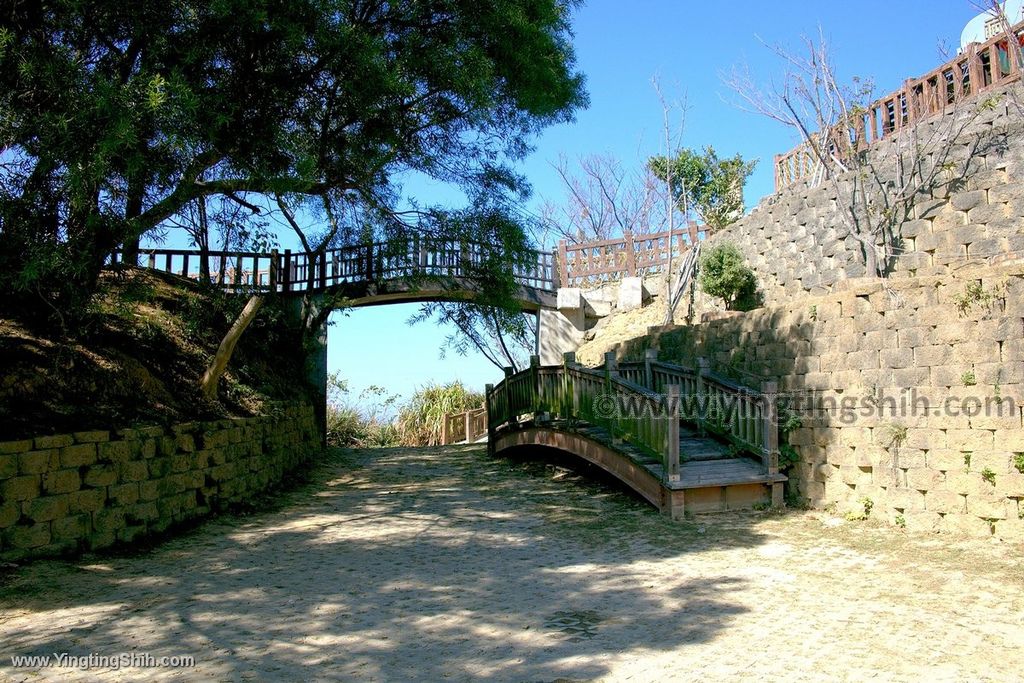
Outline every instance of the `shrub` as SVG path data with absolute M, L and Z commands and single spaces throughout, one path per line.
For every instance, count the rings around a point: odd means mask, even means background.
M 727 310 L 750 310 L 760 305 L 755 274 L 745 263 L 742 255 L 735 245 L 726 242 L 710 248 L 701 258 L 700 266 L 701 270 L 700 279 L 701 287 L 706 293 L 724 299 Z
M 432 384 L 419 388 L 409 401 L 400 409 L 396 424 L 398 436 L 402 445 L 411 446 L 439 445 L 441 438 L 443 417 L 448 414 L 461 412 L 483 406 L 484 399 L 483 394 L 468 390 L 460 382 L 456 381 L 445 385 Z

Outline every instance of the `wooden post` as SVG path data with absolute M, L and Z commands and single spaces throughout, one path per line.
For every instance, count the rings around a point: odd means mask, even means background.
M 710 397 L 707 391 L 705 377 L 709 370 L 709 361 L 703 357 L 697 358 L 696 381 L 697 394 L 695 405 L 697 408 L 695 415 L 698 431 L 701 436 L 705 436 L 705 430 L 706 410 L 710 403 Z
M 445 414 L 442 418 L 440 445 L 447 445 L 450 439 L 449 418 L 449 414 Z
M 466 411 L 464 414 L 464 418 L 465 440 L 467 444 L 471 443 L 473 439 L 472 438 L 471 415 L 471 411 Z
M 495 435 L 493 426 L 496 421 L 492 418 L 494 385 L 490 384 L 485 384 L 485 413 L 487 429 L 487 449 L 488 455 L 492 456 L 495 454 L 494 449 L 494 439 Z
M 283 292 L 288 292 L 291 290 L 292 270 L 292 265 L 291 250 L 286 249 L 284 255 L 283 267 L 280 276 Z
M 148 256 L 148 267 L 152 270 L 156 270 L 156 257 L 155 253 L 150 253 Z
M 636 275 L 636 259 L 633 235 L 631 231 L 624 231 L 626 271 L 627 276 L 632 277 Z
M 778 384 L 773 381 L 763 382 L 761 389 L 763 405 L 763 452 L 762 457 L 767 473 L 775 475 L 778 471 L 778 451 L 779 447 L 778 438 L 778 409 L 777 404 Z
M 983 88 L 983 82 L 981 56 L 978 52 L 976 43 L 971 43 L 967 47 L 969 92 L 964 95 L 972 95 L 980 92 Z
M 273 249 L 271 252 L 271 257 L 269 269 L 269 290 L 275 293 L 279 277 L 279 254 L 277 249 Z
M 319 287 L 321 290 L 325 290 L 327 286 L 327 252 L 326 249 L 319 252 L 320 268 L 320 276 Z
M 680 388 L 678 384 L 671 384 L 666 386 L 666 393 L 669 423 L 667 433 L 666 466 L 665 473 L 668 482 L 680 482 L 680 435 L 679 431 L 680 425 Z
M 189 256 L 188 252 L 184 252 L 183 255 L 182 267 L 181 276 L 187 279 L 188 275 Z
M 647 389 L 654 390 L 653 372 L 652 363 L 656 362 L 658 357 L 658 349 L 650 348 L 645 351 L 644 366 L 644 384 Z
M 567 287 L 570 285 L 569 280 L 566 243 L 564 239 L 561 239 L 558 244 L 558 258 L 559 278 L 558 287 Z
M 619 377 L 616 352 L 612 351 L 604 353 L 605 363 L 605 369 L 609 378 L 616 379 Z

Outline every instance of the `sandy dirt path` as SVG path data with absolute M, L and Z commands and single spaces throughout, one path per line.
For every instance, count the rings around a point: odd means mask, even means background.
M 866 522 L 839 522 L 811 512 L 725 514 L 674 524 L 626 493 L 547 463 L 489 460 L 481 447 L 334 451 L 308 483 L 276 498 L 274 509 L 249 516 L 223 516 L 143 553 L 44 562 L 7 571 L 0 579 L 0 680 L 351 680 L 356 681 L 753 680 L 1021 680 L 1024 676 L 1024 575 L 1020 546 L 936 536 L 910 536 Z M 14 668 L 11 656 L 64 654 L 195 656 L 195 668 L 70 669 L 57 666 Z

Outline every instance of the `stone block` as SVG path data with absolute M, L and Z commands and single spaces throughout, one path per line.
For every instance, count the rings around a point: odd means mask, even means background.
M 98 457 L 100 461 L 111 463 L 118 463 L 127 461 L 131 459 L 133 455 L 133 447 L 139 442 L 123 441 L 115 441 L 99 444 L 98 449 Z
M 991 430 L 959 429 L 949 429 L 947 432 L 947 441 L 948 447 L 955 450 L 975 452 L 980 451 L 991 451 L 994 447 L 994 434 Z
M 22 501 L 31 499 L 39 496 L 41 490 L 40 479 L 40 475 L 24 475 L 10 478 L 0 483 L 0 498 L 6 501 Z
M 73 436 L 69 434 L 63 435 L 55 435 L 34 437 L 35 448 L 40 450 L 56 448 L 60 448 L 74 444 L 74 440 Z
M 61 449 L 60 454 L 61 466 L 68 468 L 94 464 L 97 460 L 97 452 L 95 443 L 81 443 L 76 445 L 65 447 Z
M 886 348 L 881 350 L 879 356 L 879 361 L 882 368 L 889 369 L 906 368 L 914 365 L 914 350 L 911 348 L 900 348 L 895 346 L 892 348 Z
M 98 464 L 90 467 L 86 470 L 83 481 L 85 486 L 95 488 L 106 487 L 116 483 L 118 479 L 117 471 L 113 465 L 107 464 Z
M 13 501 L 0 503 L 0 529 L 6 528 L 15 524 L 21 516 L 21 508 L 19 504 Z
M 73 436 L 77 443 L 96 443 L 109 441 L 110 437 L 110 433 L 107 431 L 83 431 L 81 432 L 75 432 Z
M 583 309 L 585 305 L 582 289 L 578 288 L 561 287 L 557 289 L 556 298 L 556 307 L 560 310 L 570 310 Z
M 18 472 L 23 475 L 38 474 L 42 474 L 58 467 L 59 467 L 59 451 L 55 449 L 48 449 L 46 450 L 36 450 L 23 453 L 17 456 L 18 460 Z
M 990 203 L 1008 203 L 1019 199 L 1024 196 L 1024 182 L 1013 182 L 1003 184 L 995 185 L 990 189 L 988 199 Z
M 943 529 L 951 533 L 974 537 L 984 537 L 991 536 L 993 532 L 993 527 L 991 523 L 985 520 L 970 514 L 947 514 L 943 520 Z
M 972 224 L 988 224 L 997 222 L 1009 217 L 1010 213 L 1008 205 L 1003 203 L 991 203 L 978 206 L 967 212 L 968 222 Z
M 907 487 L 920 491 L 930 491 L 941 487 L 944 482 L 944 478 L 939 471 L 931 469 L 927 467 L 915 467 L 907 469 L 906 474 Z
M 952 513 L 957 514 L 966 513 L 966 496 L 953 491 L 943 490 L 929 490 L 925 496 L 925 505 L 926 509 L 937 513 L 946 514 Z
M 86 537 L 91 530 L 91 517 L 86 514 L 80 514 L 54 520 L 51 526 L 52 539 L 56 542 L 69 541 L 77 541 Z
M 178 452 L 190 453 L 195 451 L 196 449 L 195 441 L 192 435 L 186 433 L 177 435 L 176 440 L 176 447 Z
M 68 494 L 69 498 L 69 512 L 73 514 L 76 513 L 91 513 L 103 509 L 106 503 L 107 495 L 105 488 L 82 490 Z
M 943 527 L 942 517 L 938 513 L 926 510 L 922 511 L 912 511 L 903 513 L 903 520 L 906 530 L 913 533 L 935 533 L 940 531 Z
M 136 482 L 144 480 L 150 476 L 146 461 L 129 461 L 118 464 L 118 470 L 119 480 L 122 482 Z
M 56 494 L 67 493 L 79 490 L 81 486 L 81 477 L 77 469 L 63 469 L 49 472 L 42 476 L 42 486 L 44 491 L 48 494 Z
M 15 441 L 10 441 L 0 442 L 0 456 L 4 455 L 21 453 L 27 451 L 32 450 L 33 446 L 33 440 L 17 440 Z
M 121 506 L 127 506 L 135 504 L 139 501 L 140 493 L 139 483 L 135 482 L 121 484 L 108 487 L 108 498 L 114 505 Z
M 618 297 L 618 307 L 620 311 L 627 311 L 639 308 L 643 305 L 645 294 L 643 279 L 639 277 L 624 277 L 620 282 Z
M 34 499 L 25 503 L 23 507 L 23 514 L 28 518 L 36 522 L 45 522 L 67 516 L 69 509 L 69 504 L 70 500 L 68 494 L 61 495 L 47 496 Z
M 950 196 L 950 203 L 954 209 L 962 211 L 969 211 L 977 207 L 988 203 L 988 192 L 984 190 L 972 190 L 954 193 Z
M 114 532 L 126 526 L 125 510 L 121 508 L 105 508 L 94 513 L 92 523 L 93 529 L 99 532 Z
M 900 510 L 907 511 L 917 511 L 925 509 L 924 505 L 925 495 L 916 490 L 901 488 L 889 488 L 886 493 L 886 502 L 889 507 Z
M 966 496 L 966 503 L 967 513 L 985 519 L 1006 519 L 1006 497 L 993 494 L 988 495 L 976 494 Z
M 27 525 L 18 525 L 8 528 L 4 533 L 6 544 L 15 549 L 24 550 L 30 550 L 43 547 L 51 543 L 51 529 L 49 521 Z
M 921 346 L 913 349 L 914 359 L 914 364 L 919 367 L 941 366 L 947 364 L 952 355 L 952 350 L 949 345 L 943 344 L 941 345 Z

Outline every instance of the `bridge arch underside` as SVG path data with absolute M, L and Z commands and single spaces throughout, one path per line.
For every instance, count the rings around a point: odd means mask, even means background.
M 594 465 L 617 479 L 663 513 L 679 519 L 683 514 L 684 490 L 670 490 L 650 471 L 621 452 L 598 440 L 581 433 L 546 427 L 529 427 L 497 434 L 493 442 L 493 453 L 497 455 L 505 451 L 530 447 L 545 447 L 568 453 Z
M 471 301 L 476 297 L 475 284 L 468 280 L 457 278 L 445 283 L 428 282 L 413 284 L 401 282 L 365 283 L 344 283 L 328 287 L 326 291 L 328 295 L 339 296 L 348 299 L 350 307 L 365 307 L 403 303 L 421 303 L 435 301 Z M 515 297 L 525 312 L 536 312 L 542 309 L 554 309 L 556 304 L 556 296 L 555 292 L 522 286 Z

